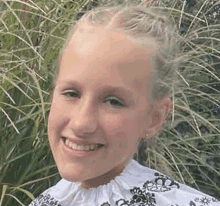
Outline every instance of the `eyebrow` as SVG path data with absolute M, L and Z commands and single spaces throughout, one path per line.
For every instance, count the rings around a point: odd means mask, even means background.
M 133 92 L 130 90 L 126 88 L 118 86 L 114 87 L 115 86 L 107 85 L 109 86 L 104 86 L 100 92 L 101 94 L 105 92 L 107 92 L 121 95 L 126 97 L 130 99 L 133 97 Z M 75 81 L 70 81 L 72 80 L 61 83 L 61 85 L 71 87 L 81 87 L 79 83 Z

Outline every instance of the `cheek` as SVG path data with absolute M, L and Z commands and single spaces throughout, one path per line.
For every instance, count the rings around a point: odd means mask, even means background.
M 110 140 L 112 140 L 111 145 L 112 143 L 113 153 L 114 159 L 118 159 L 121 157 L 123 157 L 125 159 L 131 158 L 135 153 L 137 148 L 137 138 L 134 137 L 135 134 L 130 133 L 118 132 L 119 133 L 115 133 L 114 137 Z
M 126 135 L 128 128 L 128 126 L 126 129 L 126 124 L 128 123 L 127 116 L 120 113 L 121 114 L 107 114 L 101 115 L 100 124 L 102 125 L 100 125 L 104 130 L 106 134 L 107 135 L 112 137 L 113 139 L 114 137 L 115 136 L 120 137 L 120 139 L 125 139 L 126 137 L 125 133 Z
M 109 133 L 113 135 L 117 133 L 119 134 L 121 131 L 121 135 L 118 136 L 125 136 L 124 138 L 128 137 L 133 136 L 133 138 L 138 138 L 142 133 L 144 128 L 146 130 L 147 120 L 143 114 L 143 112 L 137 113 L 138 112 L 133 112 L 128 115 L 129 114 L 111 115 L 105 116 L 105 118 L 102 122 L 106 125 L 103 126 L 109 131 Z
M 134 148 L 136 148 L 136 144 L 139 138 L 140 130 L 139 125 L 136 124 L 136 119 L 132 116 L 134 115 L 130 115 L 130 117 L 127 115 L 119 114 L 121 115 L 109 115 L 105 117 L 105 122 L 103 119 L 103 125 L 102 126 L 104 127 L 107 134 L 108 140 L 113 146 L 114 144 L 114 148 L 117 148 L 122 151 L 129 150 L 133 151 Z
M 51 106 L 49 115 L 48 120 L 48 131 L 49 139 L 56 134 L 59 134 L 61 130 L 65 124 L 66 120 L 65 119 L 64 111 L 63 111 L 62 107 L 59 106 L 59 104 L 52 103 Z
M 119 113 L 121 114 L 110 114 L 102 116 L 103 117 L 100 122 L 101 122 L 102 125 L 109 134 L 114 135 L 117 133 L 121 133 L 121 136 L 123 136 L 123 133 L 127 133 L 127 132 L 132 130 L 131 128 L 134 123 L 132 120 L 132 118 L 129 118 L 127 114 L 123 114 Z

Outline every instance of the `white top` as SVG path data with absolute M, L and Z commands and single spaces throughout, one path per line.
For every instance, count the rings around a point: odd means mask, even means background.
M 220 201 L 214 198 L 183 184 L 179 183 L 155 170 L 140 165 L 139 163 L 132 159 L 121 174 L 109 183 L 99 186 L 99 187 L 86 190 L 81 189 L 79 183 L 70 182 L 64 179 L 60 180 L 56 185 L 46 190 L 32 202 L 29 206 L 95 206 L 220 206 Z

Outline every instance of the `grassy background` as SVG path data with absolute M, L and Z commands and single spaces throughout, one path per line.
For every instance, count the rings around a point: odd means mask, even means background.
M 77 1 L 71 0 L 53 0 L 49 1 L 39 0 L 5 0 L 0 2 L 0 205 L 8 206 L 15 205 L 26 205 L 43 191 L 57 182 L 60 178 L 49 148 L 46 129 L 48 112 L 50 107 L 50 93 L 56 68 L 56 59 L 63 44 L 70 25 L 83 14 L 83 11 L 89 10 L 103 2 L 110 2 L 106 0 L 81 0 Z M 141 156 L 147 166 L 154 168 L 178 180 L 215 197 L 220 199 L 220 69 L 220 61 L 219 57 L 220 49 L 219 41 L 220 31 L 220 2 L 209 0 L 161 0 L 153 1 L 135 0 L 142 4 L 151 3 L 168 14 L 174 21 L 180 36 L 183 40 L 182 51 L 190 54 L 188 59 L 178 72 L 180 87 L 173 89 L 173 98 L 174 102 L 173 113 L 169 116 L 162 133 L 154 140 L 149 140 L 148 146 Z

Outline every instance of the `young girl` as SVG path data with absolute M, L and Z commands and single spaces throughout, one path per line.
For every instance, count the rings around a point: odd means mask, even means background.
M 214 198 L 187 186 L 179 183 L 156 171 L 140 165 L 133 157 L 141 143 L 148 138 L 155 136 L 160 130 L 172 105 L 169 95 L 169 90 L 174 80 L 172 80 L 178 65 L 175 60 L 178 49 L 175 34 L 167 19 L 151 8 L 146 8 L 138 6 L 116 6 L 107 8 L 101 7 L 86 14 L 76 23 L 71 31 L 60 58 L 59 67 L 56 78 L 48 124 L 48 133 L 51 149 L 60 174 L 63 179 L 54 186 L 48 189 L 29 205 L 32 206 L 59 206 L 142 206 L 146 205 L 155 206 L 220 206 L 220 202 Z

